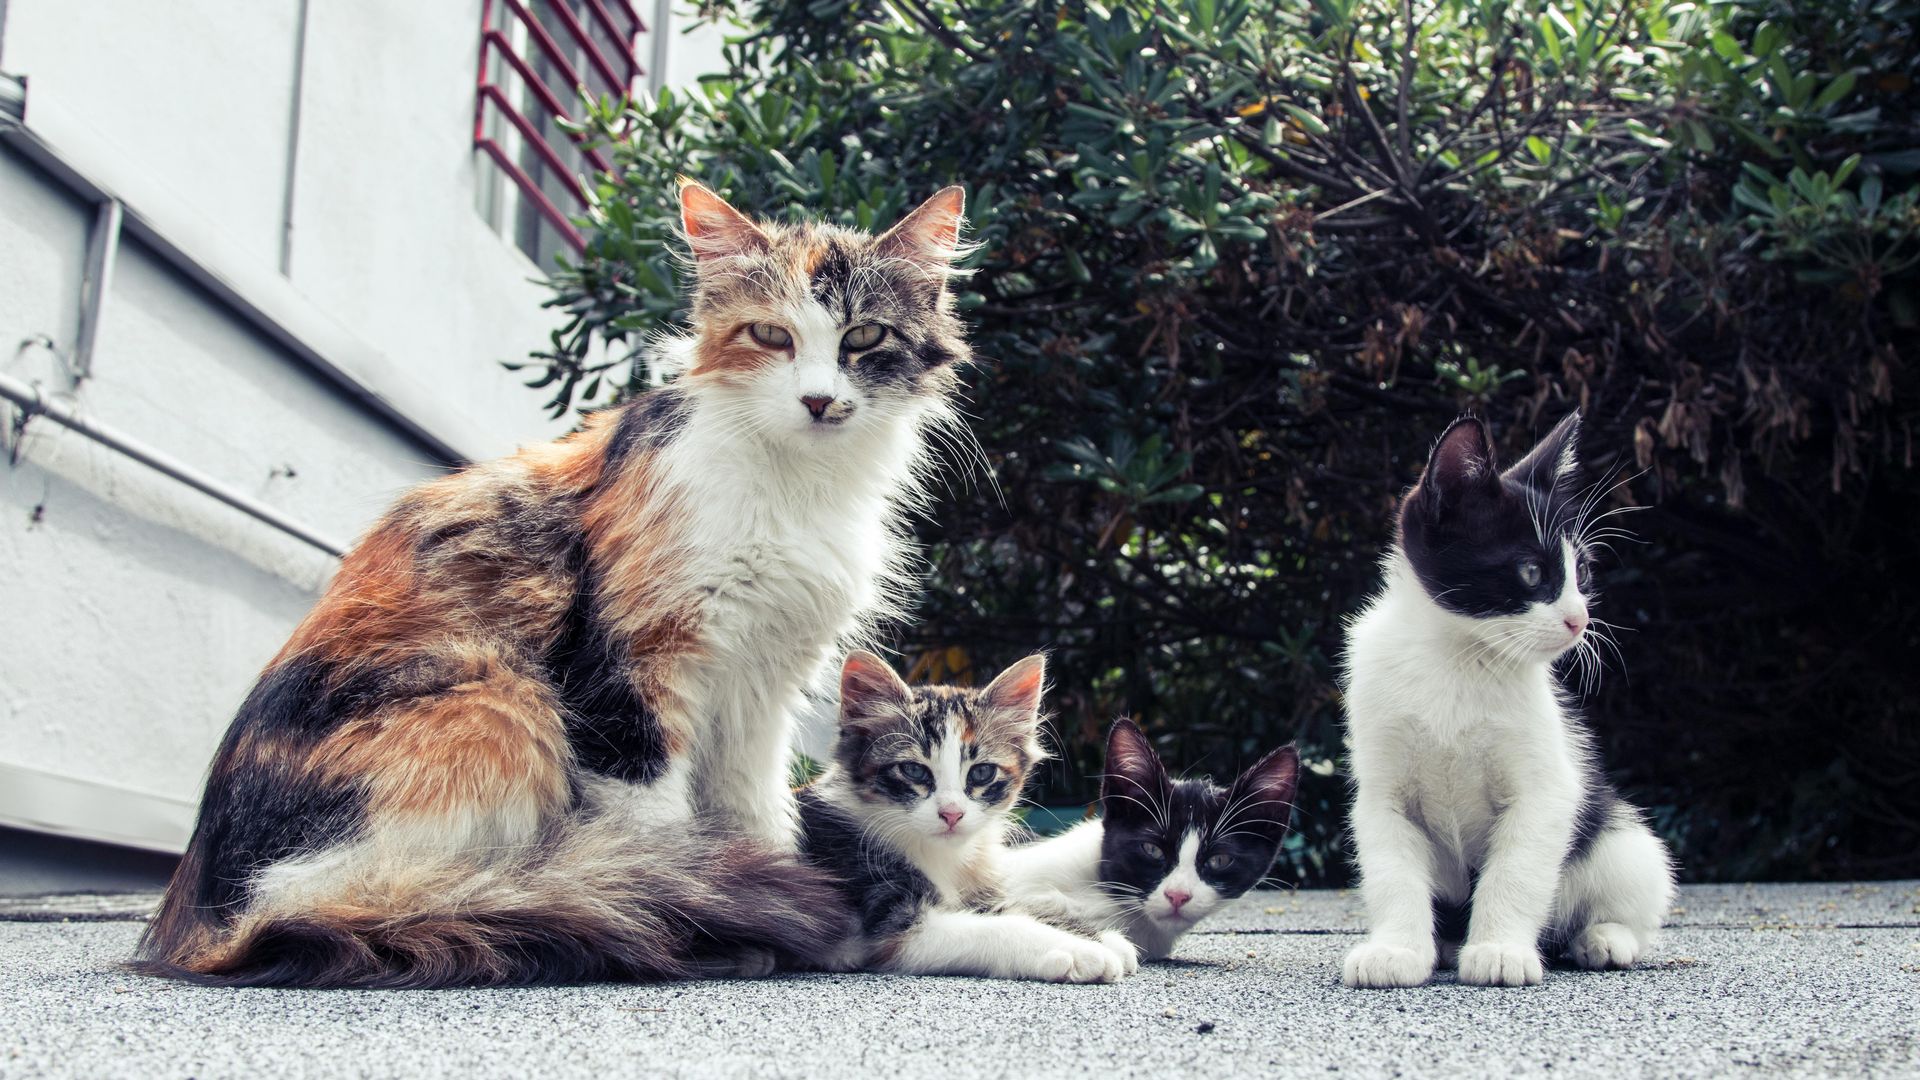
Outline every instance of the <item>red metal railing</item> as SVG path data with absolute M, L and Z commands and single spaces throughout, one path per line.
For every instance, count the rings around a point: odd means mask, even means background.
M 580 167 L 569 167 L 568 149 L 576 161 L 602 171 L 612 168 L 602 153 L 586 144 L 586 136 L 566 130 L 561 145 L 548 136 L 551 121 L 576 119 L 559 94 L 516 47 L 507 21 L 496 25 L 494 0 L 484 0 L 474 131 L 474 146 L 487 154 L 515 184 L 522 195 L 577 253 L 586 243 L 575 225 L 510 150 L 488 133 L 487 115 L 490 108 L 511 126 L 540 165 L 562 179 L 565 190 L 579 207 L 587 203 Z M 634 39 L 647 29 L 629 0 L 613 0 L 621 21 L 603 0 L 579 0 L 605 40 L 598 40 L 570 7 L 570 0 L 499 0 L 506 14 L 525 31 L 525 38 L 569 88 L 625 95 L 644 70 L 637 57 Z M 515 103 L 508 87 L 495 80 L 495 57 L 511 69 L 542 116 L 540 123 L 528 118 Z M 593 87 L 564 45 L 528 5 L 536 2 L 552 16 L 601 86 Z M 617 55 L 610 58 L 605 48 L 606 40 L 617 43 Z

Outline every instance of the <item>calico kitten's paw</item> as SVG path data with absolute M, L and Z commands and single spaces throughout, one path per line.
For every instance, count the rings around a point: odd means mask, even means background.
M 1621 924 L 1603 922 L 1589 926 L 1576 936 L 1569 951 L 1576 964 L 1586 970 L 1624 969 L 1634 966 L 1639 960 L 1643 951 L 1642 939 L 1629 928 Z
M 756 979 L 768 977 L 774 973 L 778 966 L 777 956 L 769 950 L 753 948 L 744 948 L 721 963 L 714 977 L 729 979 Z
M 1458 980 L 1464 984 L 1486 986 L 1519 986 L 1540 984 L 1545 971 L 1538 951 L 1534 947 L 1492 943 L 1475 944 L 1469 943 L 1461 949 L 1458 958 Z
M 1115 951 L 1098 942 L 1085 939 L 1076 939 L 1051 950 L 1041 957 L 1038 965 L 1041 977 L 1049 981 L 1076 983 L 1110 983 L 1119 981 L 1125 975 L 1121 958 Z
M 1431 977 L 1434 967 L 1434 957 L 1409 948 L 1380 942 L 1366 941 L 1348 952 L 1343 969 L 1343 984 L 1353 988 L 1403 988 L 1423 985 Z
M 1119 931 L 1109 930 L 1101 933 L 1098 938 L 1099 942 L 1115 953 L 1120 958 L 1122 976 L 1131 976 L 1140 969 L 1139 951 L 1132 941 Z

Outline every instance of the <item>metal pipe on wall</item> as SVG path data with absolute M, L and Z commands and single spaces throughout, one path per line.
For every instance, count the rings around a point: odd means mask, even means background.
M 0 373 L 0 396 L 23 408 L 30 417 L 41 416 L 70 429 L 212 497 L 256 519 L 337 558 L 344 555 L 347 546 L 325 536 L 276 509 L 146 444 L 74 412 L 70 407 L 46 396 L 38 386 Z

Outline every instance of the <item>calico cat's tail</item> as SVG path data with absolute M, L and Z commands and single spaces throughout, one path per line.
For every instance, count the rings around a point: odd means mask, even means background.
M 778 964 L 812 967 L 831 955 L 852 930 L 852 918 L 830 879 L 795 858 L 756 843 L 693 828 L 633 833 L 576 820 L 561 835 L 522 856 L 489 865 L 414 866 L 355 889 L 351 899 L 305 903 L 296 910 L 251 910 L 219 929 L 162 940 L 150 929 L 132 966 L 145 973 L 216 985 L 393 988 L 545 984 L 767 974 Z

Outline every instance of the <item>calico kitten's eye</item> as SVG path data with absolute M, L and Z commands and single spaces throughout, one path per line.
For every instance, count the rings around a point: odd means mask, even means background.
M 1542 579 L 1542 568 L 1538 562 L 1531 560 L 1525 560 L 1520 563 L 1518 569 L 1519 577 L 1524 587 L 1529 588 L 1537 588 Z
M 1139 845 L 1140 852 L 1147 857 L 1156 861 L 1164 861 L 1164 850 L 1158 845 L 1150 841 L 1142 841 Z
M 886 328 L 878 324 L 864 324 L 852 328 L 843 335 L 842 346 L 850 350 L 864 350 L 877 345 L 885 336 Z
M 897 767 L 900 774 L 909 781 L 918 784 L 930 784 L 933 778 L 930 769 L 926 766 L 916 762 L 900 763 Z
M 1206 862 L 1206 868 L 1216 872 L 1222 872 L 1231 868 L 1235 860 L 1229 853 L 1218 853 L 1211 856 Z
M 785 328 L 772 324 L 750 324 L 748 328 L 750 334 L 757 343 L 772 348 L 785 348 L 792 344 L 792 336 Z
M 975 785 L 984 785 L 990 783 L 997 777 L 999 770 L 997 766 L 987 763 L 975 764 L 969 771 L 968 776 L 969 783 Z

